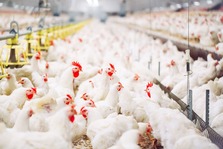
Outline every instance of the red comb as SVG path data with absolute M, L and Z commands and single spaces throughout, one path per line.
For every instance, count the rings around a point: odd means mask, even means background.
M 147 93 L 148 97 L 152 98 L 151 97 L 151 94 L 149 90 Z
M 174 60 L 171 60 L 171 65 L 174 66 L 176 64 Z
M 45 67 L 47 70 L 49 68 L 49 64 L 50 63 L 46 62 Z
M 40 57 L 42 56 L 40 55 L 42 55 L 40 51 L 37 52 Z
M 72 96 L 69 94 L 65 95 L 70 99 L 72 99 Z
M 78 38 L 79 42 L 83 42 L 83 39 L 82 38 Z
M 81 112 L 85 110 L 86 111 L 85 107 L 84 106 L 80 109 L 80 113 Z
M 153 83 L 152 82 L 148 82 L 147 86 L 145 87 L 148 88 L 153 86 Z
M 75 66 L 79 67 L 80 71 L 82 71 L 82 66 L 78 63 L 80 62 L 74 62 L 76 61 L 72 62 L 72 65 Z
M 36 92 L 37 91 L 35 87 L 34 88 L 30 88 L 34 91 L 35 94 Z
M 37 52 L 35 56 L 36 60 L 39 60 L 41 57 L 41 52 Z
M 81 98 L 85 98 L 83 97 L 87 94 L 85 93 L 81 96 Z
M 149 134 L 153 131 L 152 127 L 148 122 L 147 129 L 146 130 L 147 134 Z
M 115 69 L 114 65 L 110 63 L 111 64 L 109 64 L 112 69 L 115 70 Z

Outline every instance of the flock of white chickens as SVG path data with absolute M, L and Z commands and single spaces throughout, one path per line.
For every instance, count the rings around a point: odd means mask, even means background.
M 163 35 L 167 34 L 178 38 L 182 40 L 183 39 L 190 39 L 192 45 L 193 45 L 204 48 L 217 53 L 223 55 L 223 29 L 222 31 L 223 23 L 223 17 L 221 12 L 190 11 L 188 17 L 188 11 L 182 12 L 170 12 L 162 13 L 156 12 L 158 13 L 141 13 L 129 16 L 124 19 L 120 19 L 116 18 L 115 21 L 136 25 L 142 28 L 149 29 L 155 31 L 161 32 Z
M 144 134 L 151 136 L 151 141 L 155 146 L 156 139 L 160 140 L 163 147 L 167 149 L 217 149 L 218 147 L 214 144 L 199 131 L 194 124 L 180 112 L 180 106 L 166 95 L 158 86 L 152 83 L 155 76 L 174 93 L 185 101 L 186 99 L 185 54 L 178 51 L 176 47 L 170 42 L 164 44 L 143 34 L 120 26 L 110 22 L 103 24 L 93 21 L 76 34 L 64 40 L 56 40 L 47 53 L 36 53 L 30 61 L 30 65 L 8 71 L 8 76 L 0 81 L 1 88 L 0 105 L 0 148 L 5 149 L 67 149 L 72 148 L 72 142 L 74 142 L 84 135 L 88 136 L 94 149 L 136 149 L 140 148 L 139 143 L 140 137 Z M 194 98 L 193 109 L 202 117 L 204 117 L 205 88 L 211 88 L 211 95 L 210 124 L 219 134 L 223 136 L 223 113 L 222 109 L 223 105 L 222 91 L 223 79 L 214 79 L 218 74 L 222 68 L 223 62 L 213 60 L 210 54 L 207 61 L 200 59 L 191 62 L 193 74 L 191 76 L 191 88 L 194 92 Z M 160 76 L 157 75 L 159 61 L 161 65 Z

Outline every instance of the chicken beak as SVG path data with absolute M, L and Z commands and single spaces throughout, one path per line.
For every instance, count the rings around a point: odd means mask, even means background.
M 70 104 L 73 104 L 74 102 L 74 100 L 72 98 L 70 101 Z

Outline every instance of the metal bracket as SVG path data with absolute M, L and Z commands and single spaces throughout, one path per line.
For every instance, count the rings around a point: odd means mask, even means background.
M 10 26 L 10 34 L 19 34 L 19 26 L 17 21 L 11 21 Z
M 43 17 L 39 20 L 38 25 L 38 27 L 41 28 L 43 28 L 45 24 L 45 18 Z

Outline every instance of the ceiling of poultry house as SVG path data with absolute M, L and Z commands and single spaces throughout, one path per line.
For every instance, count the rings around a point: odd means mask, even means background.
M 119 12 L 122 7 L 122 3 L 125 2 L 125 10 L 129 12 L 138 11 L 147 9 L 152 8 L 166 8 L 183 7 L 188 1 L 192 4 L 198 5 L 203 3 L 205 5 L 211 4 L 215 2 L 222 2 L 222 0 L 42 0 L 46 3 L 48 3 L 53 11 L 60 12 L 90 12 L 93 10 L 98 9 L 105 12 L 110 13 L 114 13 Z M 39 3 L 41 0 L 0 0 L 1 4 L 0 5 L 12 5 L 17 8 L 20 7 L 37 7 Z

